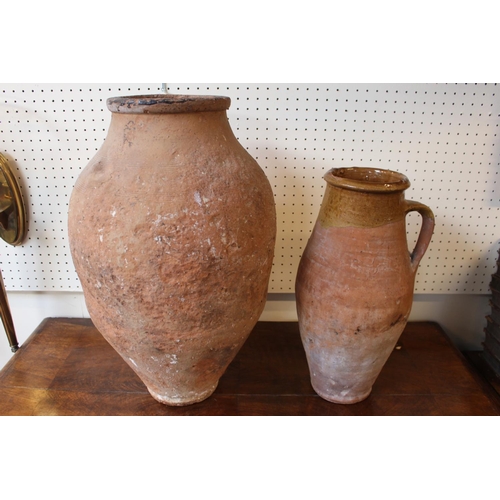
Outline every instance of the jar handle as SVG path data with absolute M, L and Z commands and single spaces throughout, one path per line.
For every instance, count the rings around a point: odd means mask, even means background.
M 435 227 L 435 218 L 431 209 L 427 206 L 421 203 L 409 200 L 405 200 L 405 215 L 414 211 L 418 212 L 422 217 L 422 225 L 416 245 L 411 255 L 411 266 L 414 273 L 417 271 L 418 266 L 428 247 Z

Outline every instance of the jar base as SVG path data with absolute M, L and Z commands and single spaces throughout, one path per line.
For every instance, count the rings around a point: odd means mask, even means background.
M 201 402 L 208 398 L 213 394 L 217 387 L 218 383 L 216 383 L 213 387 L 200 393 L 190 393 L 190 395 L 173 397 L 169 395 L 158 394 L 148 387 L 148 390 L 154 399 L 159 402 L 165 405 L 170 406 L 187 406 Z
M 327 401 L 332 403 L 346 405 L 355 404 L 363 401 L 368 398 L 372 391 L 372 388 L 364 394 L 348 397 L 350 396 L 342 396 L 340 395 L 336 396 L 328 394 L 316 389 L 313 385 L 313 388 L 318 396 Z

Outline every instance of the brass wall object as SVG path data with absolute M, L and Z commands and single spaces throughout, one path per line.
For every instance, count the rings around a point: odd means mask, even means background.
M 19 185 L 5 157 L 0 153 L 0 237 L 9 244 L 15 246 L 19 245 L 24 241 L 27 232 L 26 213 Z M 2 276 L 0 271 L 0 316 L 7 335 L 12 352 L 16 352 L 19 348 L 11 313 Z
M 16 246 L 22 243 L 26 235 L 26 214 L 19 185 L 5 157 L 0 153 L 0 237 L 9 244 Z

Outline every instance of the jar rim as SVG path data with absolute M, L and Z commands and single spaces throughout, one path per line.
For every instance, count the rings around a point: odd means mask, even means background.
M 106 102 L 108 109 L 113 113 L 146 114 L 167 114 L 212 111 L 223 111 L 229 109 L 231 102 L 231 98 L 224 96 L 201 95 L 163 94 L 154 94 L 148 95 L 143 95 L 121 96 L 108 98 Z
M 339 187 L 356 191 L 361 191 L 375 193 L 387 193 L 403 191 L 410 187 L 410 182 L 404 174 L 391 170 L 368 167 L 342 167 L 329 170 L 324 177 L 328 184 Z

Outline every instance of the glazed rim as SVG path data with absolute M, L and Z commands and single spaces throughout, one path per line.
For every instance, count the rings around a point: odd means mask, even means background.
M 351 190 L 369 192 L 392 192 L 403 191 L 410 187 L 410 183 L 407 177 L 401 173 L 389 170 L 365 167 L 346 167 L 342 168 L 336 168 L 332 169 L 325 174 L 324 179 L 331 185 Z
M 110 111 L 114 113 L 148 114 L 159 113 L 181 113 L 211 111 L 221 111 L 229 109 L 231 102 L 230 97 L 220 96 L 196 95 L 164 94 L 157 95 L 144 95 L 113 97 L 107 99 L 107 106 Z

